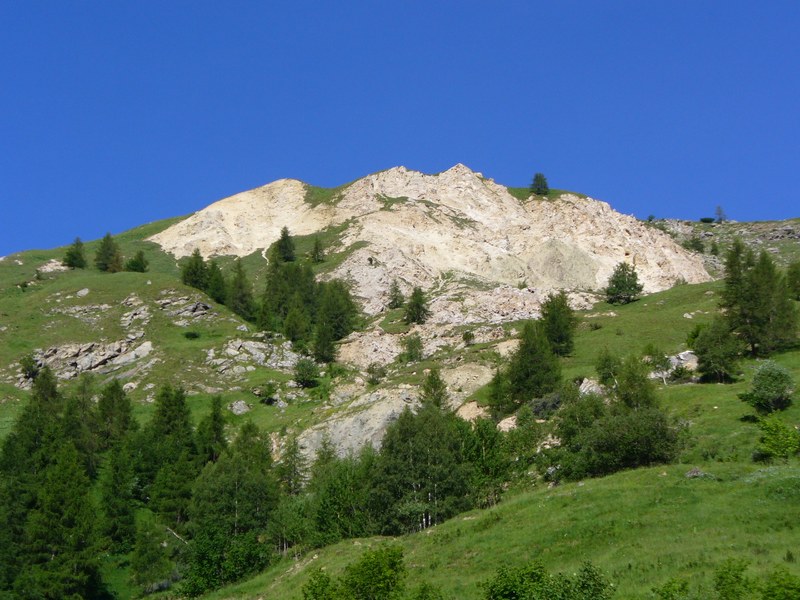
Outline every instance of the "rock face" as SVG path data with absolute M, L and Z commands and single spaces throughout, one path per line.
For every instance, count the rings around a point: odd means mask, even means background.
M 506 188 L 460 164 L 438 175 L 428 175 L 398 167 L 365 177 L 342 189 L 331 202 L 314 206 L 305 201 L 307 186 L 299 181 L 283 180 L 220 201 L 150 238 L 177 257 L 188 256 L 196 247 L 206 256 L 225 254 L 243 256 L 265 247 L 277 239 L 283 226 L 298 235 L 310 234 L 331 225 L 348 224 L 335 251 L 357 248 L 329 275 L 350 280 L 367 313 L 376 314 L 384 308 L 392 279 L 397 278 L 405 293 L 417 285 L 432 291 L 441 306 L 434 306 L 434 319 L 453 323 L 468 317 L 485 323 L 502 312 L 500 321 L 535 316 L 542 298 L 555 288 L 580 292 L 604 287 L 617 262 L 633 263 L 646 292 L 662 291 L 680 279 L 692 283 L 710 280 L 701 260 L 674 243 L 668 235 L 615 211 L 603 202 L 567 194 L 554 201 L 519 201 Z M 464 287 L 471 291 L 466 300 Z

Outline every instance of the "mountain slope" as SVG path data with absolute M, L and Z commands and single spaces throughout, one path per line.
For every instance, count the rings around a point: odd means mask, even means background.
M 506 188 L 460 164 L 438 175 L 428 175 L 398 167 L 364 177 L 330 195 L 325 202 L 314 203 L 313 189 L 295 180 L 282 180 L 220 201 L 150 238 L 177 257 L 187 256 L 197 247 L 205 256 L 220 255 L 245 256 L 269 245 L 286 225 L 293 234 L 310 235 L 329 227 L 347 225 L 333 251 L 353 250 L 330 275 L 350 280 L 368 315 L 382 311 L 392 279 L 397 278 L 407 292 L 413 286 L 436 287 L 436 297 L 453 299 L 458 293 L 458 281 L 478 282 L 477 299 L 469 310 L 475 320 L 491 320 L 476 314 L 495 306 L 495 289 L 501 288 L 520 306 L 515 318 L 532 317 L 540 300 L 551 290 L 591 291 L 603 287 L 616 264 L 625 261 L 635 265 L 647 293 L 662 290 L 681 280 L 696 284 L 710 279 L 700 260 L 673 242 L 669 236 L 612 210 L 606 203 L 566 193 L 554 201 L 516 199 Z M 460 306 L 444 305 L 435 308 L 434 321 L 460 322 Z M 518 287 L 527 288 L 527 293 L 510 291 Z

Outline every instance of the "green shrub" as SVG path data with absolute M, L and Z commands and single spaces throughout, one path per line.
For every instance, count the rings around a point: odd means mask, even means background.
M 754 376 L 751 391 L 738 395 L 741 399 L 755 408 L 759 413 L 766 414 L 776 410 L 783 410 L 791 404 L 791 397 L 794 391 L 794 382 L 788 370 L 774 362 L 769 360 L 763 362 L 759 367 Z
M 313 360 L 306 358 L 301 358 L 296 363 L 294 371 L 294 379 L 299 386 L 303 388 L 312 388 L 318 386 L 319 368 Z
M 403 349 L 403 351 L 398 358 L 403 362 L 416 362 L 423 359 L 423 345 L 421 337 L 417 334 L 412 334 L 406 336 L 401 342 Z

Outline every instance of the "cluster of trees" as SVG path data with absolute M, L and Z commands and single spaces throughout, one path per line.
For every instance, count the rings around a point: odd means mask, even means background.
M 125 262 L 118 245 L 109 232 L 102 239 L 94 257 L 95 267 L 100 271 L 112 273 L 123 271 L 146 272 L 149 265 L 143 251 L 139 251 Z M 78 237 L 67 250 L 62 261 L 63 265 L 73 269 L 86 269 L 87 263 L 83 242 Z
M 543 454 L 543 461 L 555 478 L 578 479 L 588 476 L 601 476 L 625 469 L 671 462 L 678 452 L 678 433 L 658 404 L 654 382 L 649 376 L 652 366 L 651 362 L 638 355 L 631 355 L 621 358 L 604 351 L 598 358 L 597 369 L 599 379 L 608 392 L 607 398 L 594 394 L 580 394 L 574 385 L 566 386 L 560 392 L 560 410 L 556 413 L 554 433 L 561 443 Z
M 335 359 L 335 342 L 343 338 L 355 329 L 358 313 L 358 308 L 350 293 L 349 288 L 343 281 L 334 279 L 328 282 L 317 282 L 310 264 L 296 260 L 294 244 L 288 230 L 284 226 L 280 238 L 271 251 L 264 292 L 258 302 L 241 260 L 235 262 L 232 274 L 227 279 L 215 259 L 206 263 L 197 249 L 181 266 L 181 275 L 183 283 L 204 291 L 214 300 L 225 305 L 246 320 L 255 323 L 264 330 L 281 332 L 301 350 L 310 350 L 317 361 L 330 362 Z M 315 244 L 312 261 L 323 256 L 322 249 Z
M 725 284 L 720 304 L 723 313 L 707 326 L 697 328 L 690 337 L 689 344 L 698 355 L 700 373 L 708 380 L 729 381 L 735 378 L 740 358 L 746 353 L 755 357 L 764 357 L 797 343 L 798 312 L 793 300 L 792 278 L 794 271 L 800 270 L 792 265 L 786 274 L 782 273 L 768 253 L 763 250 L 757 257 L 737 239 L 725 255 Z
M 524 322 L 521 329 L 519 347 L 511 356 L 507 365 L 497 370 L 490 385 L 489 401 L 495 416 L 508 414 L 525 404 L 537 399 L 543 398 L 557 390 L 561 383 L 561 370 L 558 357 L 569 355 L 574 347 L 574 333 L 578 320 L 569 304 L 566 294 L 562 292 L 548 296 L 542 307 L 540 320 Z
M 470 508 L 496 503 L 504 483 L 522 468 L 519 455 L 535 446 L 536 424 L 503 434 L 488 420 L 469 425 L 446 408 L 447 391 L 438 371 L 432 370 L 422 387 L 422 407 L 416 412 L 407 409 L 388 430 L 380 452 L 367 446 L 358 454 L 339 458 L 330 443 L 324 443 L 312 465 L 307 465 L 295 439 L 287 443 L 279 463 L 272 464 L 270 439 L 251 423 L 245 423 L 229 444 L 219 397 L 213 400 L 211 410 L 196 426 L 192 423 L 184 392 L 165 385 L 156 396 L 152 420 L 141 426 L 133 419 L 129 399 L 116 380 L 102 387 L 97 404 L 92 399 L 97 392 L 89 379 L 83 379 L 74 394 L 62 394 L 50 369 L 43 368 L 35 375 L 33 395 L 3 445 L 0 460 L 0 588 L 24 591 L 32 597 L 104 597 L 97 561 L 101 553 L 129 554 L 133 582 L 144 592 L 167 588 L 179 580 L 182 592 L 193 596 L 260 571 L 279 555 L 344 539 L 376 534 L 399 534 L 427 528 Z

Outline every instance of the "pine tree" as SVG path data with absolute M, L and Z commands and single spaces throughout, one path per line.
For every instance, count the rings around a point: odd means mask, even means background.
M 200 252 L 196 247 L 189 259 L 182 264 L 181 269 L 181 279 L 184 284 L 199 289 L 206 289 L 207 279 L 207 269 L 203 258 Z
M 405 301 L 405 299 L 403 295 L 398 282 L 397 279 L 393 279 L 389 289 L 389 294 L 388 309 L 396 309 L 402 307 Z
M 420 401 L 424 404 L 431 404 L 439 408 L 445 408 L 448 400 L 448 396 L 446 382 L 442 379 L 439 368 L 432 368 L 424 380 L 420 396 Z
M 216 462 L 227 446 L 227 441 L 225 437 L 224 430 L 225 423 L 222 411 L 222 399 L 219 395 L 212 397 L 211 412 L 201 420 L 197 428 L 197 442 L 198 452 L 203 462 Z
M 316 317 L 317 323 L 327 323 L 331 327 L 333 339 L 338 340 L 344 338 L 355 329 L 355 320 L 358 310 L 347 286 L 343 281 L 336 279 L 322 285 L 319 289 L 319 306 Z
M 99 424 L 98 429 L 101 447 L 106 449 L 117 445 L 131 429 L 135 428 L 137 424 L 133 417 L 131 402 L 118 379 L 113 379 L 102 389 L 97 406 Z
M 302 491 L 306 481 L 306 472 L 307 464 L 301 452 L 299 443 L 297 437 L 293 436 L 288 440 L 284 446 L 279 463 L 276 466 L 275 471 L 282 488 L 285 493 L 291 496 L 298 496 Z
M 334 338 L 334 330 L 331 323 L 323 320 L 317 323 L 314 340 L 314 358 L 317 362 L 324 363 L 330 363 L 335 361 L 336 357 L 336 348 Z
M 100 503 L 101 508 L 100 529 L 100 534 L 109 541 L 114 551 L 125 553 L 132 549 L 136 532 L 135 515 L 136 506 L 134 496 L 135 474 L 132 464 L 129 447 L 122 443 L 117 445 L 108 453 L 108 461 L 103 470 L 99 479 Z
M 549 188 L 545 176 L 541 173 L 536 173 L 533 178 L 530 188 L 530 192 L 535 195 L 542 196 L 547 196 L 549 192 Z
M 424 323 L 431 314 L 428 305 L 427 300 L 423 291 L 420 287 L 414 287 L 412 293 L 407 302 L 403 319 L 406 324 L 410 324 L 415 323 L 420 324 Z
M 227 292 L 227 284 L 221 269 L 215 260 L 211 260 L 208 264 L 206 272 L 206 283 L 205 290 L 209 297 L 220 304 L 224 304 Z
M 135 256 L 127 261 L 126 262 L 124 267 L 126 271 L 145 273 L 148 269 L 149 263 L 146 258 L 143 251 L 139 250 L 135 255 Z
M 288 228 L 285 225 L 281 230 L 280 237 L 277 243 L 277 257 L 283 262 L 293 262 L 295 259 L 295 248 L 294 243 L 290 235 Z
M 79 237 L 76 237 L 76 239 L 66 252 L 62 262 L 64 266 L 74 269 L 78 268 L 83 270 L 86 266 L 86 261 L 83 243 Z
M 638 276 L 633 266 L 623 262 L 617 265 L 614 270 L 605 289 L 606 301 L 611 304 L 625 304 L 635 301 L 644 287 L 638 281 Z
M 100 271 L 114 273 L 122 270 L 122 257 L 119 248 L 110 233 L 107 233 L 102 239 L 96 252 L 94 261 L 95 265 Z
M 574 348 L 574 332 L 577 325 L 577 319 L 573 310 L 570 306 L 565 291 L 550 294 L 541 307 L 542 321 L 545 334 L 550 342 L 553 352 L 560 356 L 568 356 Z
M 311 258 L 312 262 L 316 263 L 320 263 L 324 261 L 325 256 L 322 244 L 319 238 L 315 236 L 313 245 L 311 253 Z
M 734 379 L 740 355 L 743 349 L 743 345 L 740 339 L 733 335 L 726 320 L 721 318 L 716 318 L 706 327 L 701 330 L 694 342 L 693 349 L 698 358 L 698 371 L 704 378 L 711 379 L 721 382 Z
M 169 547 L 167 541 L 167 532 L 164 526 L 158 524 L 152 516 L 145 516 L 137 523 L 134 549 L 131 555 L 130 565 L 132 582 L 139 587 L 145 595 L 169 587 L 174 577 L 175 566 L 169 558 Z
M 730 282 L 726 274 L 726 288 L 723 296 L 723 300 L 729 325 L 748 345 L 752 355 L 767 355 L 776 350 L 788 346 L 796 340 L 798 321 L 797 311 L 790 298 L 786 279 L 776 266 L 768 252 L 762 251 L 755 263 L 740 274 L 740 281 Z
M 553 353 L 540 323 L 529 321 L 524 324 L 520 336 L 520 345 L 511 358 L 507 370 L 509 396 L 517 406 L 535 398 L 539 398 L 555 390 L 560 383 L 561 377 L 560 365 L 557 357 Z
M 294 343 L 306 340 L 309 334 L 310 319 L 301 298 L 296 293 L 292 300 L 292 304 L 287 313 L 283 323 L 283 332 L 286 337 Z
M 226 306 L 231 310 L 246 320 L 252 320 L 255 315 L 255 306 L 252 291 L 252 287 L 248 279 L 240 258 L 235 261 L 234 269 L 227 295 L 226 302 Z
M 796 300 L 800 300 L 800 260 L 792 262 L 788 267 L 786 276 L 787 284 L 791 297 Z
M 98 547 L 94 525 L 95 513 L 89 491 L 90 487 L 89 480 L 80 463 L 77 451 L 69 441 L 61 446 L 54 457 L 53 464 L 44 471 L 42 483 L 37 494 L 35 506 L 29 515 L 26 523 L 22 548 L 22 568 L 15 581 L 14 587 L 19 596 L 29 598 L 47 598 L 98 597 L 103 592 L 96 557 Z

